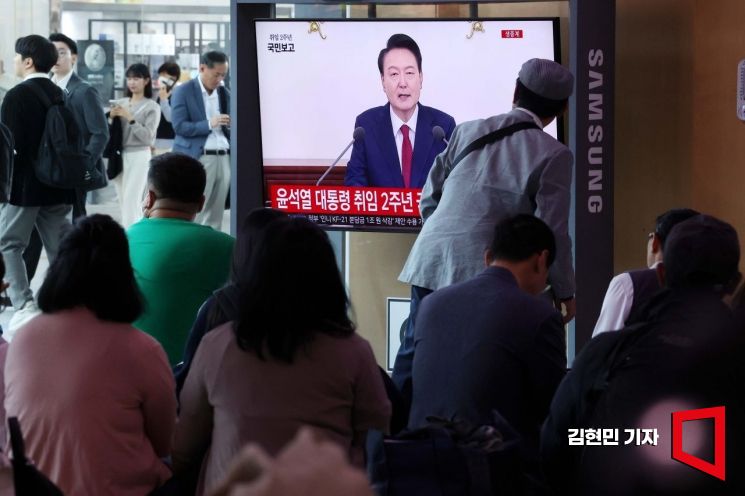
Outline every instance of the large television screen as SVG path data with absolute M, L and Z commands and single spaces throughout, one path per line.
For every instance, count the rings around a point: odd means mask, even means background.
M 558 19 L 416 20 L 346 20 L 317 22 L 306 20 L 256 20 L 259 97 L 265 204 L 322 224 L 357 229 L 417 230 L 421 224 L 418 207 L 421 188 L 437 154 L 444 150 L 453 125 L 510 111 L 518 71 L 525 61 L 534 57 L 559 60 Z M 420 68 L 415 57 L 391 53 L 382 58 L 384 75 L 379 70 L 378 57 L 393 34 L 405 34 L 415 41 L 422 55 Z M 406 138 L 394 124 L 413 124 Z M 555 122 L 544 130 L 557 137 Z M 416 126 L 410 115 L 416 108 Z

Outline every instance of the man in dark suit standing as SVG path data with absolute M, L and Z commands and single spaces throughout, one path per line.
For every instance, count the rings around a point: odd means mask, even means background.
M 22 255 L 34 227 L 38 230 L 50 260 L 56 257 L 62 229 L 69 224 L 69 218 L 75 196 L 74 190 L 50 187 L 40 182 L 35 175 L 34 166 L 44 131 L 47 108 L 37 94 L 38 89 L 43 91 L 52 103 L 61 103 L 64 97 L 62 91 L 49 79 L 48 74 L 57 61 L 58 55 L 54 45 L 44 37 L 37 35 L 30 35 L 17 39 L 15 46 L 15 74 L 25 80 L 7 92 L 0 108 L 0 117 L 14 135 L 16 154 L 14 164 L 10 201 L 2 205 L 0 212 L 0 248 L 7 267 L 6 280 L 10 286 L 8 292 L 16 312 L 9 326 L 10 330 L 38 312 L 29 283 Z
M 552 397 L 566 371 L 566 346 L 561 314 L 537 294 L 545 290 L 549 268 L 557 253 L 553 232 L 543 221 L 529 214 L 520 214 L 497 223 L 490 247 L 485 253 L 486 269 L 473 279 L 435 291 L 422 300 L 415 326 L 415 345 L 413 363 L 413 395 L 409 423 L 410 428 L 424 427 L 429 415 L 463 420 L 474 425 L 492 424 L 492 411 L 496 410 L 522 437 L 520 452 L 529 472 L 537 474 L 540 427 L 547 414 Z
M 456 124 L 451 116 L 434 108 L 424 106 L 418 103 L 423 79 L 421 68 L 422 58 L 418 45 L 412 38 L 404 34 L 395 34 L 388 39 L 387 46 L 379 54 L 378 63 L 383 89 L 389 101 L 386 105 L 369 109 L 358 116 L 354 126 L 365 128 L 365 139 L 355 141 L 347 169 L 344 184 L 348 186 L 398 187 L 419 188 L 423 186 L 435 158 L 446 146 L 443 140 L 434 138 L 433 127 L 440 126 L 448 139 Z
M 207 176 L 207 182 L 204 194 L 206 198 L 203 210 L 198 214 L 195 221 L 201 224 L 208 225 L 217 230 L 221 230 L 224 208 L 230 184 L 230 118 L 228 114 L 230 106 L 230 94 L 222 84 L 228 70 L 228 58 L 223 52 L 211 51 L 202 55 L 198 76 L 176 88 L 171 96 L 172 122 L 175 133 L 173 151 L 188 155 L 200 161 L 204 165 Z
M 49 39 L 54 45 L 58 54 L 57 62 L 52 68 L 52 81 L 65 92 L 66 105 L 72 112 L 76 122 L 84 137 L 86 149 L 92 160 L 91 170 L 99 171 L 98 181 L 93 181 L 95 189 L 106 185 L 106 178 L 102 160 L 102 155 L 109 138 L 108 126 L 99 95 L 96 89 L 78 76 L 73 69 L 77 61 L 77 43 L 60 32 L 49 35 Z M 41 253 L 42 245 L 38 232 L 34 229 L 24 256 L 29 280 L 33 279 Z M 72 213 L 73 218 L 87 215 L 85 205 L 88 190 L 76 189 Z
M 49 40 L 54 44 L 58 54 L 57 62 L 52 69 L 52 81 L 65 92 L 68 106 L 72 111 L 74 117 L 85 138 L 86 150 L 95 164 L 92 169 L 103 172 L 102 155 L 109 138 L 107 119 L 103 111 L 101 99 L 96 89 L 78 76 L 73 69 L 77 61 L 77 43 L 60 32 L 49 35 Z M 87 191 L 82 190 L 76 190 L 76 200 L 73 206 L 73 218 L 86 215 L 85 203 Z M 104 182 L 101 186 L 105 185 L 105 174 L 103 176 Z

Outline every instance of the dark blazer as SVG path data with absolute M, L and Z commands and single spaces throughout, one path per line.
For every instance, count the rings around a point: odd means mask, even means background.
M 348 186 L 405 187 L 390 117 L 390 103 L 386 105 L 369 109 L 358 116 L 355 122 L 355 129 L 362 126 L 365 130 L 365 138 L 354 144 L 351 157 L 347 165 L 344 184 Z M 455 126 L 455 121 L 451 116 L 434 108 L 418 104 L 419 108 L 412 161 L 411 188 L 422 188 L 436 156 L 446 148 L 445 142 L 434 140 L 432 132 L 434 126 L 442 127 L 448 140 Z
M 558 388 L 542 431 L 541 457 L 545 475 L 557 495 L 612 495 L 745 494 L 745 403 L 742 392 L 745 374 L 742 352 L 745 347 L 745 334 L 729 308 L 713 290 L 686 288 L 667 289 L 659 292 L 649 300 L 642 321 L 618 331 L 601 333 L 590 341 L 575 358 L 572 368 Z M 726 469 L 726 482 L 702 473 L 671 458 L 671 416 L 674 411 L 721 406 L 726 408 Z M 569 446 L 568 429 L 619 429 L 619 446 Z M 684 452 L 710 461 L 714 447 L 706 440 L 713 438 L 713 424 L 711 430 L 694 431 L 683 444 Z M 626 445 L 630 428 L 658 429 L 659 445 L 638 447 L 635 442 Z
M 123 171 L 123 134 L 122 119 L 113 118 L 109 127 L 109 140 L 103 153 L 103 156 L 108 159 L 106 173 L 107 178 L 111 180 L 118 176 Z M 106 114 L 108 120 L 110 113 Z
M 94 162 L 96 170 L 103 172 L 103 166 L 102 155 L 109 139 L 108 123 L 101 104 L 101 100 L 97 91 L 94 87 L 81 79 L 77 74 L 73 73 L 66 87 L 68 107 L 72 109 L 76 122 L 84 134 L 86 149 Z M 105 179 L 103 184 L 99 184 L 102 188 L 105 184 Z
M 60 204 L 72 204 L 74 200 L 74 190 L 50 187 L 40 182 L 34 173 L 33 164 L 37 157 L 45 125 L 46 108 L 29 85 L 38 85 L 48 96 L 52 102 L 60 102 L 64 97 L 61 89 L 47 78 L 33 78 L 18 84 L 7 92 L 0 108 L 0 117 L 14 135 L 16 154 L 15 158 L 10 199 L 9 203 L 18 206 L 46 206 Z
M 206 114 L 200 84 L 197 77 L 175 88 L 171 97 L 172 123 L 175 134 L 173 152 L 183 153 L 198 159 L 204 153 L 204 146 L 211 129 Z M 228 113 L 230 106 L 230 92 L 223 86 L 217 87 L 221 113 Z M 223 127 L 223 131 L 229 141 L 230 137 L 228 128 Z
M 473 279 L 438 290 L 423 299 L 417 315 L 415 330 L 415 347 L 412 372 L 413 392 L 409 428 L 426 426 L 426 416 L 433 415 L 448 418 L 456 417 L 475 425 L 492 424 L 491 410 L 497 410 L 524 438 L 523 449 L 526 458 L 534 462 L 537 458 L 540 427 L 548 411 L 552 397 L 566 371 L 566 351 L 564 330 L 559 313 L 545 301 L 521 290 L 511 272 L 503 268 L 489 267 Z
M 161 107 L 161 118 L 159 122 L 158 127 L 156 131 L 156 139 L 173 140 L 175 137 L 175 133 L 172 125 L 169 119 L 167 119 Z M 156 100 L 156 103 L 161 104 L 161 100 L 159 96 Z M 167 101 L 170 106 L 170 96 Z

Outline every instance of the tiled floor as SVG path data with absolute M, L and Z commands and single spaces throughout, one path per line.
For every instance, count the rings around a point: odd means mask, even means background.
M 87 210 L 88 214 L 100 213 L 108 215 L 118 221 L 121 219 L 121 213 L 117 202 L 116 193 L 112 184 L 101 190 L 95 191 L 89 199 Z M 46 252 L 42 251 L 41 259 L 34 278 L 31 282 L 31 287 L 35 295 L 43 281 L 49 264 L 47 259 Z M 14 312 L 11 306 L 0 314 L 0 325 L 5 329 Z M 225 233 L 230 231 L 230 211 L 225 211 L 222 229 Z

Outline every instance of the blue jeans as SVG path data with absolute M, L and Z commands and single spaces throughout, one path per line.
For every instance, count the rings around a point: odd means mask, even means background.
M 429 289 L 417 286 L 411 286 L 411 292 L 410 313 L 404 336 L 395 361 L 392 376 L 392 380 L 401 393 L 405 400 L 408 406 L 411 404 L 412 396 L 412 372 L 414 352 L 414 333 L 416 317 L 421 300 L 434 291 Z

